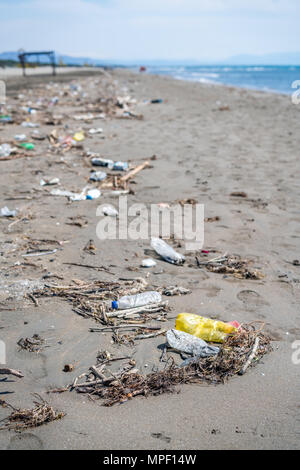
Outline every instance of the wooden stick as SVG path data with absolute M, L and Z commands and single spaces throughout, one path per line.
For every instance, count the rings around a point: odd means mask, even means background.
M 25 377 L 24 376 L 21 372 L 13 369 L 5 368 L 0 368 L 0 374 L 8 375 L 12 375 L 21 378 Z
M 147 161 L 139 165 L 122 177 L 120 179 L 121 183 L 127 182 L 128 180 L 132 178 L 138 173 L 144 169 L 145 167 L 149 166 L 149 161 Z
M 247 361 L 239 372 L 239 375 L 244 375 L 244 374 L 251 363 L 255 355 L 259 345 L 259 337 L 257 336 L 255 340 L 255 342 L 251 353 Z
M 135 340 L 151 338 L 158 336 L 162 334 L 166 333 L 167 330 L 165 329 L 163 329 L 155 333 L 152 333 L 144 335 L 139 335 L 135 336 Z

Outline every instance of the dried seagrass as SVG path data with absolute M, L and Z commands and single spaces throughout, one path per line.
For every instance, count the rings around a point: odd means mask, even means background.
M 250 361 L 253 365 L 266 354 L 271 351 L 270 338 L 264 334 L 259 330 L 255 330 L 254 326 L 250 324 L 244 326 L 236 335 L 230 336 L 222 346 L 220 352 L 217 356 L 206 358 L 196 360 L 183 367 L 176 366 L 174 362 L 170 365 L 167 365 L 164 370 L 152 373 L 145 376 L 141 375 L 138 371 L 126 371 L 122 374 L 114 376 L 115 380 L 96 380 L 92 382 L 86 382 L 83 384 L 77 384 L 76 389 L 78 393 L 86 393 L 93 397 L 105 399 L 104 406 L 111 406 L 117 403 L 121 403 L 138 395 L 158 395 L 164 393 L 174 393 L 176 385 L 191 383 L 201 383 L 218 384 L 223 383 L 230 377 L 240 373 L 244 373 L 245 366 L 248 367 Z
M 3 407 L 7 406 L 13 410 L 11 414 L 6 418 L 2 422 L 2 426 L 0 426 L 0 430 L 8 429 L 12 429 L 17 431 L 33 427 L 37 427 L 50 422 L 60 419 L 66 415 L 62 412 L 57 412 L 44 400 L 37 394 L 34 394 L 38 401 L 34 401 L 34 408 L 30 409 L 18 409 L 7 403 L 1 400 L 0 403 Z

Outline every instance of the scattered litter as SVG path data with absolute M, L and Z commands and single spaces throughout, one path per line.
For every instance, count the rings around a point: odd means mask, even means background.
M 55 177 L 56 178 L 48 179 L 41 179 L 40 181 L 40 185 L 43 186 L 50 185 L 54 185 L 59 184 L 60 180 L 59 178 Z
M 97 181 L 95 182 L 102 181 L 105 179 L 106 179 L 107 175 L 105 172 L 99 171 L 95 171 L 91 173 L 89 179 L 92 181 Z
M 0 217 L 15 217 L 17 215 L 17 211 L 15 210 L 9 210 L 7 206 L 6 206 L 2 208 L 1 207 L 0 213 Z
M 112 206 L 104 206 L 106 207 L 102 207 L 101 211 L 103 215 L 107 216 L 116 217 L 118 216 L 118 211 Z
M 173 329 L 167 330 L 166 336 L 168 344 L 170 347 L 182 352 L 195 356 L 203 358 L 204 357 L 214 356 L 220 352 L 220 347 L 212 346 L 208 344 L 203 340 L 190 334 L 180 331 Z
M 34 408 L 30 409 L 19 409 L 14 407 L 3 400 L 0 401 L 0 404 L 4 407 L 8 407 L 13 410 L 11 414 L 1 422 L 3 423 L 0 428 L 0 430 L 8 429 L 12 429 L 18 431 L 29 428 L 37 427 L 44 424 L 60 419 L 66 415 L 62 412 L 58 412 L 37 394 L 34 394 L 36 401 L 34 401 Z
M 227 339 L 228 335 L 234 335 L 238 330 L 234 326 L 220 321 L 214 320 L 194 314 L 186 313 L 180 313 L 176 319 L 176 330 L 182 331 L 188 333 L 204 340 L 205 341 L 219 342 L 223 342 Z
M 142 260 L 141 266 L 143 267 L 150 268 L 156 266 L 157 263 L 152 258 L 149 258 Z
M 161 294 L 155 291 L 146 291 L 146 292 L 130 296 L 124 296 L 117 300 L 119 301 L 112 301 L 112 309 L 126 309 L 140 307 L 149 304 L 155 303 L 159 303 L 162 301 Z
M 182 265 L 185 261 L 185 257 L 177 252 L 163 240 L 159 238 L 153 237 L 151 240 L 151 246 L 156 252 L 158 254 L 166 261 L 170 263 L 178 265 Z

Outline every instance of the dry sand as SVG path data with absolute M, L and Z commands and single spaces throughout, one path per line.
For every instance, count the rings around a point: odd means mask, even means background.
M 40 392 L 55 407 L 68 414 L 60 421 L 21 433 L 0 432 L 0 448 L 68 449 L 299 449 L 299 366 L 292 362 L 292 343 L 300 337 L 299 316 L 300 283 L 299 267 L 291 264 L 299 255 L 299 125 L 300 107 L 292 104 L 290 97 L 232 88 L 177 81 L 164 77 L 134 74 L 124 70 L 108 72 L 117 82 L 116 86 L 141 102 L 136 111 L 144 114 L 144 120 L 96 120 L 89 127 L 103 127 L 105 139 L 95 136 L 86 140 L 83 146 L 114 160 L 127 160 L 136 165 L 155 154 L 157 159 L 135 178 L 134 192 L 129 202 L 158 203 L 193 197 L 205 206 L 205 217 L 219 216 L 221 220 L 205 224 L 205 249 L 238 254 L 253 261 L 253 265 L 264 272 L 265 278 L 259 281 L 240 280 L 186 266 L 176 267 L 159 260 L 156 267 L 150 270 L 149 281 L 153 286 L 180 285 L 192 289 L 191 295 L 170 298 L 170 318 L 183 311 L 211 316 L 227 321 L 247 322 L 262 319 L 274 340 L 274 351 L 243 377 L 237 377 L 220 386 L 183 386 L 178 394 L 147 398 L 137 398 L 122 405 L 106 408 L 74 392 L 48 396 L 43 393 L 50 386 L 63 386 L 94 364 L 98 349 L 108 349 L 117 354 L 131 349 L 111 345 L 109 336 L 88 332 L 96 324 L 75 314 L 70 304 L 56 299 L 41 299 L 37 308 L 28 300 L 6 302 L 0 310 L 0 336 L 7 344 L 7 366 L 22 370 L 25 378 L 0 381 L 0 397 L 20 407 L 32 405 L 31 392 Z M 2 280 L 39 279 L 47 272 L 59 273 L 66 283 L 74 278 L 85 280 L 145 276 L 147 272 L 138 266 L 149 248 L 149 241 L 101 241 L 96 238 L 96 207 L 103 202 L 114 202 L 108 198 L 69 204 L 65 198 L 47 197 L 38 190 L 41 177 L 60 177 L 62 189 L 82 190 L 90 172 L 79 153 L 71 151 L 63 156 L 65 163 L 60 163 L 61 155 L 46 156 L 47 141 L 37 142 L 35 157 L 0 162 L 1 207 L 7 205 L 35 217 L 8 227 L 12 220 L 0 219 L 1 237 Z M 28 259 L 39 267 L 10 267 L 15 263 L 24 261 L 21 250 L 11 251 L 25 236 L 71 241 L 54 255 Z M 146 374 L 158 361 L 164 339 L 160 337 L 142 341 L 134 348 L 138 366 Z M 48 348 L 38 355 L 20 351 L 16 343 L 20 337 L 31 336 L 37 332 L 47 339 Z M 20 78 L 6 81 L 10 101 L 25 85 L 27 94 L 33 77 L 24 81 Z M 4 142 L 29 129 L 7 124 L 0 129 L 0 141 Z M 63 265 L 64 261 L 108 266 L 113 275 L 78 267 Z M 83 228 L 66 225 L 69 218 L 82 214 L 89 224 Z M 95 257 L 82 250 L 89 239 L 93 239 L 97 249 Z M 95 81 L 94 77 L 78 79 L 92 96 L 96 91 L 88 86 Z M 144 99 L 163 98 L 163 104 L 143 105 Z M 68 374 L 61 371 L 66 363 L 76 364 L 74 373 Z M 76 130 L 81 125 L 70 118 L 65 118 L 70 130 Z M 34 86 L 51 81 L 53 77 L 35 77 Z M 248 198 L 230 197 L 232 191 L 245 191 Z M 8 200 L 22 194 L 32 200 Z M 54 126 L 43 126 L 40 130 L 49 133 Z M 67 111 L 58 105 L 54 112 Z M 229 110 L 220 111 L 219 107 L 229 105 Z M 98 73 L 97 80 L 109 76 Z M 64 76 L 63 81 L 71 80 L 72 76 Z M 49 97 L 56 95 L 51 88 Z M 129 272 L 128 266 L 138 269 Z M 173 326 L 173 318 L 166 325 Z

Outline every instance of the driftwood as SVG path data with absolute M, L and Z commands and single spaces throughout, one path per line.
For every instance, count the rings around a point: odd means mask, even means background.
M 244 375 L 244 374 L 251 363 L 253 359 L 254 358 L 258 348 L 259 344 L 259 336 L 257 336 L 254 343 L 252 351 L 248 359 L 242 368 L 239 372 L 239 375 Z
M 124 183 L 128 181 L 128 180 L 132 178 L 141 171 L 148 166 L 149 166 L 149 161 L 147 161 L 139 165 L 125 175 L 120 179 L 121 183 Z
M 7 368 L 0 368 L 0 374 L 5 375 L 11 375 L 15 376 L 19 378 L 23 378 L 24 376 L 21 372 L 13 369 Z

